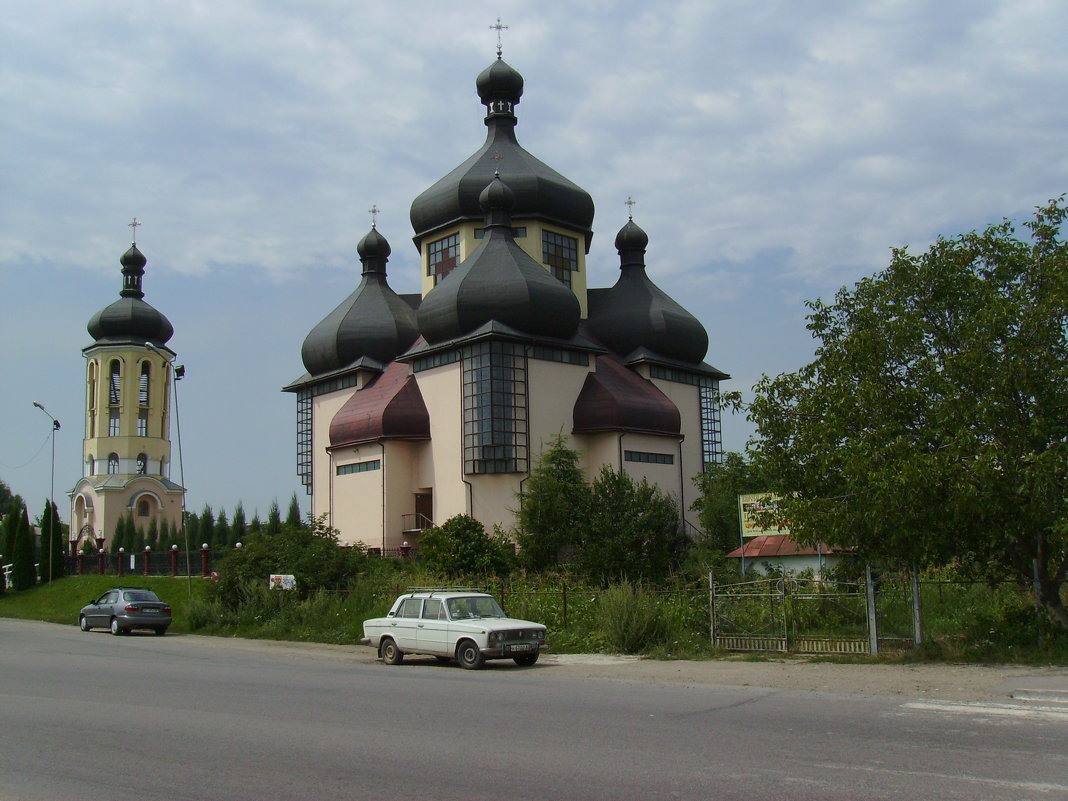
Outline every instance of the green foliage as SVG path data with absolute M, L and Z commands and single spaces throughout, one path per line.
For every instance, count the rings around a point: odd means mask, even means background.
M 17 508 L 12 509 L 10 513 L 15 519 L 11 558 L 12 570 L 11 579 L 14 591 L 22 591 L 33 588 L 37 582 L 35 566 L 36 560 L 36 551 L 33 531 L 30 524 L 25 504 L 17 498 Z
M 686 539 L 682 532 L 679 512 L 672 498 L 644 479 L 638 483 L 625 473 L 603 466 L 591 489 L 591 501 L 579 536 L 574 563 L 577 570 L 591 581 L 603 584 L 620 579 L 658 581 L 664 579 L 678 563 L 686 548 Z
M 52 501 L 46 500 L 44 509 L 37 523 L 41 533 L 40 564 L 41 581 L 46 582 L 63 577 L 65 568 L 63 556 L 63 545 L 66 538 L 65 527 L 60 520 L 57 507 Z
M 694 477 L 694 484 L 700 490 L 700 495 L 691 508 L 698 513 L 705 538 L 699 543 L 711 553 L 724 554 L 739 547 L 740 529 L 738 495 L 766 491 L 767 483 L 756 465 L 740 453 L 727 452 L 722 462 L 709 464 L 702 473 Z
M 231 529 L 225 510 L 221 509 L 215 522 L 213 541 L 216 548 L 221 549 L 229 547 L 233 545 Z
M 284 525 L 289 528 L 296 528 L 304 525 L 296 492 L 294 492 L 291 497 Z
M 601 593 L 599 600 L 599 622 L 609 648 L 622 653 L 640 653 L 662 644 L 666 639 L 669 627 L 657 597 L 625 580 L 609 587 Z
M 3 508 L 4 517 L 3 521 L 2 536 L 0 540 L 0 552 L 3 556 L 5 563 L 11 563 L 16 536 L 18 531 L 20 510 L 24 508 L 24 502 L 21 496 L 13 495 L 7 502 Z
M 210 548 L 216 548 L 218 544 L 216 540 L 216 528 L 215 515 L 212 508 L 209 504 L 205 504 L 198 521 L 198 530 L 201 543 L 207 543 Z
M 420 560 L 429 570 L 436 571 L 451 578 L 463 575 L 485 576 L 490 575 L 506 575 L 511 568 L 513 557 L 513 546 L 499 530 L 489 535 L 480 522 L 467 515 L 456 515 L 440 525 L 426 530 L 420 542 Z
M 1023 581 L 1037 580 L 1038 599 L 1056 625 L 1068 628 L 1062 592 L 1068 567 L 1068 327 L 1068 249 L 1061 232 L 1066 215 L 1063 198 L 1038 209 L 1028 223 L 1029 241 L 1020 240 L 1009 221 L 950 240 L 940 239 L 919 257 L 898 248 L 886 270 L 838 293 L 833 303 L 811 302 L 808 328 L 820 343 L 814 361 L 797 372 L 761 380 L 749 412 L 757 427 L 756 460 L 781 496 L 780 509 L 797 540 L 810 545 L 823 540 L 872 558 L 896 559 L 928 566 L 970 562 L 993 576 L 1011 571 Z
M 336 531 L 326 526 L 321 519 L 313 522 L 312 527 L 284 528 L 276 536 L 251 535 L 241 549 L 229 553 L 218 565 L 219 580 L 215 586 L 217 598 L 227 607 L 235 608 L 240 605 L 248 586 L 260 586 L 267 588 L 270 574 L 291 574 L 296 577 L 297 587 L 296 594 L 303 597 L 319 589 L 328 588 L 336 589 L 346 587 L 366 565 L 368 558 L 361 546 L 339 546 Z M 272 591 L 278 594 L 287 594 L 282 591 Z
M 281 530 L 282 526 L 280 513 L 277 500 L 273 500 L 269 511 L 267 521 L 263 529 L 266 534 L 270 536 L 277 535 Z
M 0 478 L 0 510 L 5 510 L 9 504 L 15 497 L 11 490 L 9 485 Z
M 231 539 L 230 544 L 234 545 L 239 542 L 244 543 L 248 536 L 248 527 L 246 523 L 246 517 L 242 502 L 239 501 L 234 511 L 233 520 L 230 527 L 231 531 Z
M 567 561 L 573 552 L 577 535 L 589 510 L 590 491 L 579 463 L 580 453 L 566 447 L 564 436 L 558 436 L 542 454 L 518 497 L 520 506 L 517 515 L 517 542 L 520 548 L 520 560 L 528 569 L 543 570 Z

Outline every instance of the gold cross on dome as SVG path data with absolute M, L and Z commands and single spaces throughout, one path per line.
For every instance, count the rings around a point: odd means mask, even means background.
M 501 32 L 509 28 L 509 26 L 502 25 L 499 16 L 495 25 L 488 26 L 493 30 L 497 30 L 497 55 L 500 59 L 502 55 L 502 43 Z
M 372 215 L 372 228 L 376 228 L 377 219 L 377 215 L 381 211 L 377 208 L 377 204 L 373 204 L 371 208 L 367 211 Z
M 624 204 L 628 206 L 628 219 L 633 221 L 633 206 L 637 203 L 629 195 L 627 200 Z
M 136 227 L 143 225 L 138 221 L 135 216 L 128 225 L 132 230 L 132 244 L 136 244 Z

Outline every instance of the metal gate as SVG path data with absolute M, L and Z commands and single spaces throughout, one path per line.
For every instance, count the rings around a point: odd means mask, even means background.
M 739 651 L 768 651 L 821 654 L 867 654 L 871 653 L 868 608 L 865 584 L 820 581 L 781 577 L 726 585 L 711 585 L 712 606 L 712 643 L 714 647 Z

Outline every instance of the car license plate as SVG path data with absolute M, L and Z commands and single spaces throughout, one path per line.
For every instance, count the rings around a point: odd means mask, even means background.
M 140 611 L 145 614 L 157 614 L 159 610 L 152 608 L 145 608 Z
M 519 644 L 512 644 L 505 647 L 505 653 L 520 652 L 527 652 L 533 650 L 534 646 L 528 643 L 523 643 Z

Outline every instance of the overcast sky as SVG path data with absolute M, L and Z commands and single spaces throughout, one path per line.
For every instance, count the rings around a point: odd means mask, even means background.
M 55 442 L 55 491 L 64 521 L 70 516 L 66 493 L 81 475 L 86 322 L 118 297 L 131 217 L 141 221 L 137 243 L 147 258 L 145 297 L 175 325 L 171 346 L 188 369 L 178 394 L 188 506 L 265 513 L 273 498 L 284 508 L 294 489 L 309 508 L 295 473 L 295 398 L 279 389 L 302 374 L 302 339 L 360 280 L 355 244 L 370 227 L 369 207 L 379 206 L 378 228 L 393 244 L 388 278 L 396 292 L 418 292 L 418 264 L 408 217 L 411 200 L 481 146 L 485 131 L 474 79 L 496 56 L 495 18 L 503 22 L 503 57 L 526 78 L 517 134 L 523 147 L 591 193 L 597 210 L 588 262 L 591 286 L 611 286 L 619 269 L 613 241 L 633 196 L 635 221 L 651 236 L 647 260 L 652 279 L 702 321 L 711 338 L 707 362 L 734 376 L 723 388 L 747 391 L 761 375 L 795 370 L 813 357 L 802 305 L 885 267 L 893 245 L 924 249 L 939 233 L 951 236 L 1009 218 L 1023 221 L 1034 207 L 1068 190 L 1068 4 L 1062 0 L 722 1 L 540 3 L 322 0 L 10 1 L 0 21 L 0 476 L 39 513 L 50 490 L 50 421 L 31 404 L 37 400 L 63 423 Z M 725 446 L 741 451 L 752 430 L 744 418 L 724 420 Z

